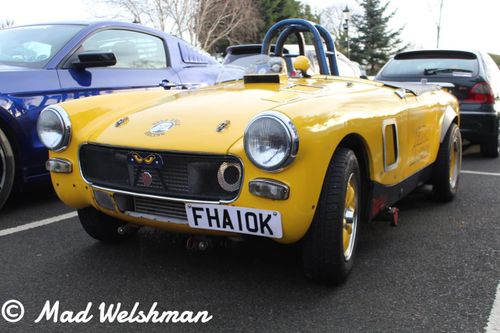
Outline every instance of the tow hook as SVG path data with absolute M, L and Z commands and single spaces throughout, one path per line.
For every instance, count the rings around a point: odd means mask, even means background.
M 187 238 L 186 245 L 186 249 L 187 249 L 191 251 L 205 251 L 209 249 L 214 247 L 214 243 L 213 240 L 205 238 L 199 238 L 192 236 L 191 236 Z
M 219 238 L 213 238 L 194 236 L 189 236 L 186 241 L 186 249 L 190 251 L 204 251 L 216 248 L 233 249 L 237 248 L 244 242 L 244 238 L 235 237 Z
M 386 207 L 379 215 L 376 219 L 377 220 L 382 221 L 386 221 L 390 222 L 390 226 L 395 227 L 397 227 L 399 222 L 399 209 L 396 207 Z
M 134 230 L 139 229 L 140 227 L 134 224 L 126 224 L 117 228 L 117 233 L 122 236 L 124 236 L 130 233 Z

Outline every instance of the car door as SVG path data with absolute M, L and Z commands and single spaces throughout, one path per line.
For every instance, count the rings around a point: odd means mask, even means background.
M 438 92 L 432 92 L 417 96 L 407 93 L 405 99 L 407 104 L 408 124 L 407 128 L 406 149 L 407 158 L 403 177 L 406 178 L 418 172 L 434 162 L 439 144 L 440 138 L 439 115 L 444 112 L 445 108 L 439 105 L 435 105 L 435 99 L 434 95 Z
M 58 71 L 61 87 L 66 93 L 66 99 L 76 98 L 112 92 L 116 90 L 129 89 L 143 89 L 153 87 L 159 87 L 161 83 L 166 81 L 178 83 L 180 81 L 178 75 L 170 66 L 167 47 L 165 41 L 158 36 L 138 31 L 128 30 L 121 28 L 111 28 L 98 31 L 86 38 L 72 55 L 66 60 Z M 72 63 L 78 61 L 78 55 L 90 51 L 114 52 L 117 61 L 115 65 L 107 67 L 99 67 L 83 69 L 73 68 Z

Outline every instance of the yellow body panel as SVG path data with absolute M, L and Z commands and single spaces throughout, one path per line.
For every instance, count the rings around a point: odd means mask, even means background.
M 368 160 L 368 173 L 371 181 L 389 186 L 399 183 L 434 162 L 439 148 L 441 133 L 446 110 L 451 108 L 458 119 L 458 105 L 454 97 L 442 91 L 427 92 L 419 96 L 408 94 L 403 99 L 396 94 L 394 89 L 372 81 L 320 76 L 309 79 L 292 79 L 280 84 L 247 84 L 235 82 L 194 91 L 156 91 L 115 94 L 68 102 L 60 105 L 69 113 L 74 130 L 69 148 L 59 153 L 50 152 L 50 158 L 65 158 L 73 163 L 73 172 L 69 174 L 51 173 L 57 195 L 68 205 L 77 209 L 92 206 L 108 214 L 127 221 L 180 232 L 214 234 L 215 232 L 196 230 L 185 225 L 135 218 L 97 207 L 91 186 L 85 183 L 80 173 L 78 151 L 81 144 L 89 142 L 133 149 L 229 154 L 239 157 L 243 163 L 244 171 L 241 194 L 231 205 L 279 211 L 282 217 L 283 237 L 277 241 L 284 243 L 296 242 L 304 236 L 312 222 L 329 162 L 335 150 L 346 136 L 356 134 L 363 142 Z M 291 118 L 297 128 L 300 144 L 297 160 L 280 172 L 270 173 L 259 169 L 248 160 L 243 147 L 243 133 L 250 120 L 261 112 L 270 110 L 281 112 Z M 267 199 L 250 194 L 247 183 L 254 178 L 266 178 L 280 181 L 290 186 L 290 198 L 282 201 Z M 387 170 L 384 159 L 384 126 L 393 122 L 397 128 L 397 147 L 387 147 L 397 150 L 398 161 L 393 169 Z M 163 136 L 146 135 L 155 122 L 172 119 L 177 124 Z M 215 130 L 218 124 L 229 120 L 228 128 L 220 133 Z M 124 117 L 128 120 L 116 128 L 115 123 Z

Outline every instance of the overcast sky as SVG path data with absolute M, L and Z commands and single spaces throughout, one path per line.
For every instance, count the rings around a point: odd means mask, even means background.
M 492 53 L 500 54 L 500 0 L 444 0 L 441 39 L 441 47 L 448 48 L 472 48 L 485 50 Z M 0 0 L 0 21 L 6 19 L 14 20 L 15 24 L 25 24 L 51 21 L 114 18 L 115 14 L 113 10 L 95 5 L 96 1 L 86 0 Z M 402 38 L 416 47 L 433 48 L 436 43 L 436 26 L 437 10 L 430 10 L 437 7 L 438 0 L 391 0 L 391 8 L 398 10 L 392 22 L 393 27 L 405 26 Z M 331 5 L 343 6 L 348 3 L 351 8 L 356 8 L 356 0 L 302 0 L 318 10 Z

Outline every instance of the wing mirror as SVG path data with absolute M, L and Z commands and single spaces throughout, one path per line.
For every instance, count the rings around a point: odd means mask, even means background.
M 85 52 L 78 55 L 78 61 L 72 62 L 72 67 L 81 70 L 88 68 L 95 67 L 107 67 L 115 65 L 117 61 L 115 56 L 113 52 L 89 51 L 90 52 Z

